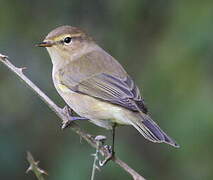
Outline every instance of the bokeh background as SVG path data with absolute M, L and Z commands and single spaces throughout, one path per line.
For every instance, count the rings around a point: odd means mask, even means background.
M 177 140 L 182 148 L 176 149 L 164 144 L 156 144 L 148 142 L 134 129 L 130 127 L 122 127 L 117 130 L 116 141 L 116 151 L 119 156 L 132 167 L 148 179 L 167 180 L 208 180 L 213 179 L 213 86 L 212 82 L 213 52 L 213 1 L 185 0 L 174 1 L 168 0 L 110 0 L 106 1 L 102 0 L 87 1 L 79 0 L 56 0 L 48 1 L 38 0 L 34 1 L 26 0 L 0 0 L 0 52 L 10 56 L 13 63 L 20 67 L 24 66 L 28 68 L 24 73 L 58 104 L 64 107 L 64 102 L 59 96 L 53 86 L 51 78 L 51 61 L 45 49 L 35 47 L 34 44 L 42 40 L 48 32 L 58 26 L 66 24 L 80 27 L 87 31 L 99 44 L 122 63 L 141 89 L 152 116 L 168 134 Z M 26 159 L 26 151 L 31 151 L 36 160 L 40 160 L 40 166 L 49 172 L 49 176 L 45 179 L 58 180 L 66 180 L 70 179 L 85 180 L 90 178 L 93 159 L 91 155 L 95 150 L 70 130 L 60 131 L 60 121 L 53 112 L 14 75 L 0 64 L 0 180 L 19 180 L 36 179 L 32 173 L 26 175 L 25 171 L 28 166 Z M 109 164 L 96 174 L 96 179 L 106 180 L 113 179 L 132 179 L 129 175 L 113 163 Z M 87 122 L 78 122 L 81 126 L 93 135 L 103 134 L 109 137 L 111 133 Z M 111 143 L 109 138 L 107 144 Z

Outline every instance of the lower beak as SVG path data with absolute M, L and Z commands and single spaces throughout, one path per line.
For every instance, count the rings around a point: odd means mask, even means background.
M 38 47 L 51 47 L 55 44 L 52 42 L 48 41 L 44 41 L 35 45 Z

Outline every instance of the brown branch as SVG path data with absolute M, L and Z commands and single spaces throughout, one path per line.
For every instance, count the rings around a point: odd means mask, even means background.
M 29 152 L 27 152 L 27 161 L 28 161 L 30 165 L 28 169 L 26 171 L 27 174 L 29 171 L 33 171 L 36 176 L 38 180 L 44 180 L 43 174 L 44 175 L 48 175 L 47 172 L 40 168 L 39 169 L 38 163 L 39 165 L 39 161 L 36 162 L 33 157 L 31 153 Z
M 30 88 L 47 104 L 51 110 L 55 112 L 58 117 L 64 122 L 66 122 L 69 120 L 68 119 L 67 115 L 63 112 L 62 108 L 59 107 L 45 94 L 30 80 L 23 74 L 23 69 L 26 69 L 24 68 L 18 68 L 15 66 L 10 62 L 8 57 L 1 54 L 0 55 L 0 61 L 14 73 L 22 80 L 23 80 L 26 85 Z M 81 137 L 87 141 L 92 147 L 97 148 L 97 144 L 93 136 L 87 133 L 80 128 L 76 123 L 72 122 L 71 129 Z M 130 167 L 124 162 L 117 157 L 115 157 L 112 161 L 116 163 L 118 165 L 133 177 L 134 180 L 145 180 L 145 178 L 144 178 L 133 169 Z M 107 152 L 106 149 L 102 148 L 101 147 L 100 152 L 101 154 L 107 156 Z

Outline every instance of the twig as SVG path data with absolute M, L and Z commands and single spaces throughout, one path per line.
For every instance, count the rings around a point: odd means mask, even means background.
M 27 174 L 29 171 L 33 171 L 36 176 L 38 180 L 44 180 L 43 174 L 48 175 L 44 170 L 38 167 L 38 165 L 39 161 L 36 162 L 33 157 L 31 153 L 29 152 L 27 152 L 27 159 L 30 165 L 28 169 L 26 171 Z
M 24 68 L 18 68 L 12 64 L 7 56 L 0 54 L 0 61 L 6 66 L 22 80 L 24 81 L 26 85 L 30 88 L 47 104 L 51 110 L 55 112 L 58 117 L 64 122 L 68 121 L 68 117 L 64 114 L 62 108 L 59 107 L 45 94 L 31 81 L 23 74 L 23 69 L 26 69 Z M 95 140 L 93 136 L 87 133 L 80 128 L 76 123 L 72 122 L 71 129 L 81 137 L 87 141 L 92 147 L 97 148 L 97 145 Z M 117 157 L 116 157 L 111 161 L 113 161 L 132 176 L 134 180 L 145 180 L 144 178 L 133 169 L 130 167 L 124 162 Z M 107 156 L 107 152 L 106 149 L 102 148 L 99 151 L 101 154 Z
M 106 137 L 102 135 L 99 135 L 95 137 L 95 140 L 97 145 L 95 154 L 92 154 L 92 156 L 94 156 L 93 166 L 92 171 L 91 180 L 94 180 L 95 178 L 95 174 L 96 170 L 99 170 L 100 172 L 100 169 L 97 165 L 97 163 L 98 159 L 100 164 L 99 156 L 98 158 L 99 152 L 100 146 L 101 148 L 104 144 L 106 140 Z
M 100 168 L 97 166 L 98 154 L 99 151 L 98 146 L 97 146 L 95 154 L 91 154 L 95 157 L 94 158 L 92 170 L 91 180 L 95 180 L 95 173 L 96 169 Z
M 99 148 L 101 144 L 101 140 L 98 139 L 100 138 L 96 138 L 99 137 L 101 136 L 96 136 L 96 137 L 95 139 L 97 140 L 97 145 L 95 154 L 93 154 L 91 155 L 95 157 L 94 158 L 92 170 L 91 180 L 94 180 L 95 178 L 95 173 L 96 169 L 100 170 L 98 166 L 97 165 L 98 158 Z M 100 137 L 103 137 L 104 137 L 104 140 L 107 138 L 103 136 Z

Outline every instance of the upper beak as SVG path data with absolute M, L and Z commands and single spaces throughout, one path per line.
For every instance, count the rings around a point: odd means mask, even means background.
M 51 47 L 55 44 L 53 42 L 49 41 L 44 41 L 35 45 L 38 47 Z

